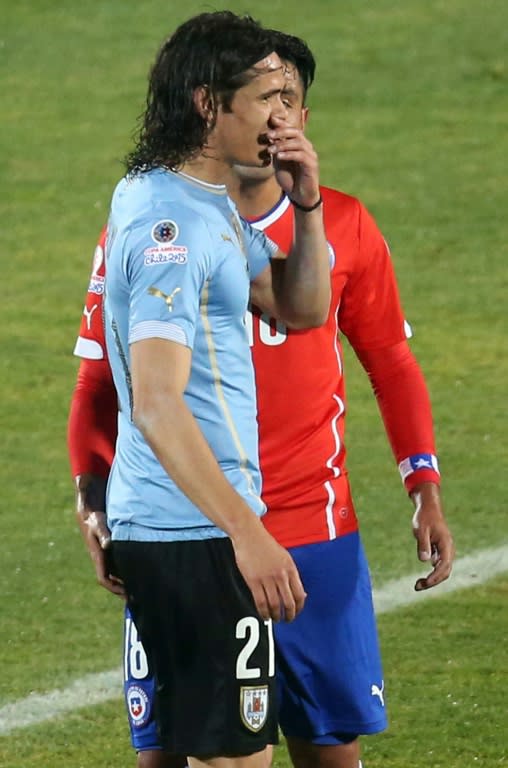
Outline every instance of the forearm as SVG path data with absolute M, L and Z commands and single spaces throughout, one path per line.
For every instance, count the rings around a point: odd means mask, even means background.
M 181 395 L 167 392 L 153 393 L 150 401 L 134 407 L 133 417 L 134 421 L 167 473 L 184 494 L 193 502 L 208 519 L 233 539 L 243 533 L 248 526 L 257 525 L 258 518 L 227 480 L 196 421 Z
M 357 353 L 369 376 L 378 404 L 394 455 L 399 465 L 410 457 L 421 456 L 434 456 L 435 446 L 430 398 L 423 374 L 405 341 L 386 349 Z M 411 467 L 411 472 L 403 479 L 409 494 L 422 483 L 439 485 L 439 472 L 430 465 L 426 467 L 418 469 Z
M 117 429 L 117 399 L 108 363 L 104 360 L 99 361 L 83 359 L 80 366 L 70 408 L 67 429 L 67 439 L 70 465 L 73 477 L 95 475 L 104 479 L 108 476 L 114 453 Z
M 91 511 L 105 511 L 106 490 L 107 482 L 106 478 L 88 473 L 84 473 L 75 477 L 76 489 L 76 511 L 79 517 L 86 518 Z
M 75 477 L 76 489 L 76 517 L 79 528 L 85 542 L 89 547 L 90 533 L 90 526 L 96 531 L 96 538 L 104 544 L 109 538 L 106 519 L 106 494 L 107 478 L 87 473 Z
M 331 296 L 330 275 L 330 257 L 324 232 L 321 206 L 309 213 L 294 209 L 294 240 L 287 259 L 274 261 L 275 275 L 274 290 L 278 316 L 290 327 L 300 329 L 319 326 L 325 322 L 328 314 Z

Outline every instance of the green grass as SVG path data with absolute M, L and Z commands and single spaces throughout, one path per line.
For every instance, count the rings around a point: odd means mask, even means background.
M 121 641 L 120 604 L 94 585 L 92 571 L 74 522 L 72 490 L 65 447 L 66 417 L 77 365 L 72 355 L 93 249 L 144 97 L 147 70 L 162 36 L 189 14 L 211 7 L 194 1 L 176 9 L 159 0 L 142 2 L 21 0 L 3 5 L 0 38 L 2 129 L 0 135 L 0 247 L 3 283 L 0 310 L 1 377 L 0 381 L 2 569 L 2 669 L 0 695 L 2 703 L 67 684 L 82 674 L 118 665 Z M 320 152 L 322 181 L 360 196 L 375 215 L 392 248 L 405 309 L 415 331 L 413 347 L 426 374 L 433 401 L 446 505 L 460 555 L 507 539 L 502 474 L 508 459 L 506 440 L 506 298 L 508 278 L 505 215 L 508 205 L 506 159 L 508 152 L 508 7 L 499 0 L 487 0 L 480 5 L 459 0 L 343 2 L 320 0 L 289 14 L 286 2 L 236 0 L 228 6 L 305 37 L 317 55 L 318 73 L 310 97 L 309 133 Z M 380 624 L 390 696 L 391 730 L 366 744 L 366 766 L 496 766 L 507 760 L 501 713 L 507 713 L 499 670 L 506 669 L 506 617 L 497 606 L 506 601 L 506 581 L 501 580 L 474 592 L 382 617 Z M 410 530 L 411 507 L 404 496 L 365 376 L 348 353 L 348 441 L 353 487 L 376 584 L 415 569 L 414 545 Z M 0 739 L 0 764 L 6 768 L 133 764 L 121 703 L 114 702 Z M 280 767 L 288 763 L 283 746 L 276 755 Z
M 508 634 L 508 616 L 502 608 L 508 597 L 508 578 L 492 585 L 405 610 L 401 627 L 401 613 L 381 616 L 380 625 L 387 677 L 387 699 L 390 712 L 390 728 L 387 733 L 364 739 L 364 764 L 370 768 L 421 766 L 431 765 L 435 768 L 467 768 L 478 765 L 490 768 L 507 764 L 508 754 L 502 713 L 506 711 L 504 681 L 504 671 L 508 663 L 508 646 L 499 640 Z M 84 709 L 61 720 L 26 730 L 16 731 L 6 739 L 0 740 L 0 765 L 10 768 L 68 768 L 86 768 L 98 763 L 104 768 L 133 764 L 122 706 L 119 701 L 92 708 Z M 286 749 L 282 743 L 275 752 L 274 768 L 288 768 Z

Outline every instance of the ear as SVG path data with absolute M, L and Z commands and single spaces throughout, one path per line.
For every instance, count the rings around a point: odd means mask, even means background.
M 205 120 L 208 125 L 212 124 L 214 117 L 214 101 L 208 86 L 203 85 L 195 88 L 193 95 L 193 100 L 195 108 L 198 114 Z
M 305 127 L 307 123 L 309 115 L 309 111 L 308 107 L 302 107 L 302 126 Z

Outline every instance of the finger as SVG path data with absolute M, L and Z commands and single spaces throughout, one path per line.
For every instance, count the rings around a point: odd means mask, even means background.
M 452 570 L 452 561 L 447 559 L 441 558 L 436 565 L 434 569 L 427 579 L 427 588 L 435 586 L 449 578 Z
M 427 577 L 423 577 L 417 580 L 415 584 L 415 591 L 421 591 L 434 587 L 449 578 L 452 570 L 452 560 L 444 559 L 440 559 L 435 566 L 431 573 Z
M 291 153 L 289 152 L 297 152 L 310 161 L 317 163 L 317 155 L 311 147 L 297 138 L 285 138 L 269 144 L 267 149 L 272 154 L 278 155 L 281 152 Z
M 295 617 L 300 613 L 304 606 L 307 594 L 299 575 L 298 571 L 295 567 L 290 574 L 289 580 L 291 592 L 295 603 Z
M 287 136 L 301 136 L 306 143 L 311 144 L 311 142 L 305 136 L 302 130 L 283 122 L 280 122 L 278 126 L 274 129 L 271 129 L 266 132 L 266 136 L 269 141 L 276 141 Z
M 111 577 L 106 580 L 106 583 L 102 584 L 107 590 L 119 597 L 126 599 L 127 595 L 125 588 L 122 582 L 114 577 Z
M 453 539 L 450 533 L 448 531 L 439 537 L 435 544 L 435 548 L 439 554 L 439 559 L 450 564 L 450 569 L 455 556 L 455 547 Z
M 257 611 L 264 620 L 270 619 L 271 617 L 266 595 L 262 584 L 249 581 L 247 583 L 252 594 Z
M 108 591 L 115 595 L 124 599 L 126 598 L 126 591 L 123 585 L 118 583 L 110 578 L 106 577 L 102 579 L 98 578 L 98 582 L 100 586 L 104 588 Z
M 417 542 L 417 553 L 418 559 L 422 562 L 427 562 L 431 560 L 432 554 L 432 548 L 430 538 L 430 532 L 428 528 L 419 527 L 414 532 Z
M 109 563 L 103 550 L 98 549 L 93 557 L 97 581 L 100 586 L 106 589 L 114 594 L 124 598 L 126 597 L 126 591 L 121 579 L 120 579 L 110 572 Z
M 274 621 L 277 622 L 281 620 L 283 613 L 283 604 L 281 604 L 281 596 L 279 592 L 279 588 L 278 582 L 271 580 L 264 581 L 263 586 L 269 613 L 269 617 Z
M 288 580 L 285 580 L 278 585 L 279 601 L 281 619 L 287 622 L 292 621 L 295 617 L 297 612 L 296 605 L 296 601 Z

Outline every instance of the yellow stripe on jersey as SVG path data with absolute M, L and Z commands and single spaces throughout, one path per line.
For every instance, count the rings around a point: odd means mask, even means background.
M 210 366 L 213 376 L 215 389 L 219 403 L 223 411 L 224 417 L 240 459 L 239 466 L 240 470 L 244 475 L 247 481 L 248 489 L 248 493 L 258 498 L 260 498 L 256 491 L 252 475 L 248 468 L 248 458 L 246 450 L 244 448 L 232 417 L 224 394 L 222 383 L 222 378 L 217 360 L 217 356 L 212 334 L 210 321 L 208 315 L 209 289 L 209 281 L 207 280 L 201 293 L 200 312 L 209 354 Z

